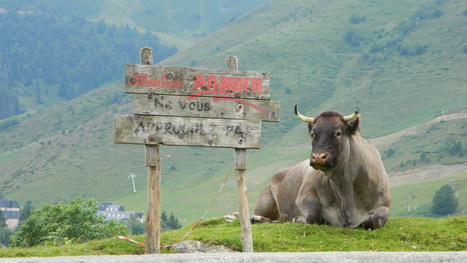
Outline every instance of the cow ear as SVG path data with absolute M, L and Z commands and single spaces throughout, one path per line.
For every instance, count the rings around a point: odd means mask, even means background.
M 356 118 L 356 119 L 347 122 L 347 128 L 346 133 L 349 135 L 353 135 L 357 133 L 359 128 L 359 122 L 360 118 Z
M 313 127 L 313 125 L 312 124 L 308 124 L 308 129 L 310 135 Z

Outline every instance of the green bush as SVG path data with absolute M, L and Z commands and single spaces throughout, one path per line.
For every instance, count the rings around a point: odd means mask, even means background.
M 366 16 L 362 15 L 361 16 L 354 14 L 353 13 L 349 19 L 349 23 L 354 24 L 362 23 L 366 21 Z
M 67 243 L 78 243 L 93 240 L 111 237 L 117 235 L 122 235 L 127 234 L 127 228 L 123 225 L 113 221 L 106 223 L 103 217 L 97 215 L 98 200 L 90 199 L 85 200 L 81 198 L 77 198 L 68 203 L 60 202 L 54 205 L 46 205 L 40 209 L 36 209 L 29 218 L 11 238 L 11 245 L 19 247 L 29 247 L 44 244 L 59 245 Z
M 412 56 L 419 55 L 425 53 L 428 46 L 427 44 L 423 44 L 405 43 L 401 43 L 397 45 L 397 49 L 400 53 L 402 55 Z
M 449 152 L 450 155 L 453 156 L 457 155 L 461 157 L 465 156 L 465 150 L 461 141 L 457 140 L 458 139 L 449 138 L 445 143 L 443 148 L 441 149 L 448 152 Z
M 177 218 L 174 216 L 173 212 L 169 215 L 171 216 L 167 216 L 167 214 L 164 210 L 161 214 L 161 229 L 162 231 L 166 231 L 172 229 L 180 229 L 182 226 L 179 222 Z
M 438 215 L 443 216 L 457 212 L 458 204 L 458 200 L 456 196 L 455 195 L 455 190 L 449 185 L 447 184 L 442 186 L 439 190 L 437 190 L 433 198 L 432 211 L 434 214 Z
M 351 28 L 352 29 L 347 30 L 344 36 L 344 41 L 349 44 L 350 44 L 353 46 L 360 46 L 363 39 L 362 35 L 357 31 L 356 30 Z

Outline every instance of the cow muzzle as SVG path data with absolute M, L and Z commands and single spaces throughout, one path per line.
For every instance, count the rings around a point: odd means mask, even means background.
M 316 153 L 312 153 L 310 160 L 310 166 L 311 166 L 316 169 L 322 170 L 327 167 L 330 167 L 331 165 L 331 159 L 329 154 L 325 152 L 314 152 Z

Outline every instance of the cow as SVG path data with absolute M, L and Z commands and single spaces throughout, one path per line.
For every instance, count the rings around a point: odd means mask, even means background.
M 326 111 L 314 118 L 301 115 L 295 105 L 295 114 L 297 118 L 307 123 L 309 132 L 312 139 L 312 150 L 310 158 L 275 174 L 270 182 L 260 194 L 251 221 L 255 222 L 284 222 L 289 221 L 309 224 L 316 223 L 348 228 L 363 227 L 367 229 L 377 229 L 383 227 L 388 219 L 391 203 L 388 178 L 378 150 L 359 134 L 359 125 L 360 117 L 358 109 L 346 117 L 335 111 Z

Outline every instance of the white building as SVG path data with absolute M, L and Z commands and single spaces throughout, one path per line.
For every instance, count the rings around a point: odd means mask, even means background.
M 6 222 L 5 222 L 9 229 L 14 229 L 18 226 L 21 213 L 21 209 L 18 202 L 14 200 L 6 200 L 2 198 L 0 198 L 0 212 L 1 210 L 3 216 L 6 220 Z
M 107 221 L 114 220 L 118 221 L 125 220 L 129 220 L 133 217 L 134 217 L 138 220 L 142 221 L 143 215 L 143 213 L 139 212 L 126 212 L 124 206 L 120 205 L 114 205 L 110 202 L 101 202 L 98 207 L 97 215 L 103 216 L 106 222 Z

